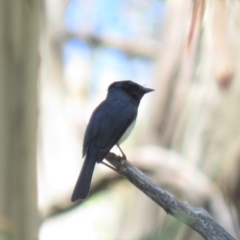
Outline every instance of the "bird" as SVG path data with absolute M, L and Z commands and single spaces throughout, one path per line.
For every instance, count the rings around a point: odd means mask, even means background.
M 124 80 L 122 81 L 116 81 L 109 85 L 106 99 L 99 104 L 93 112 L 91 116 L 84 135 L 83 146 L 83 158 L 85 158 L 81 171 L 72 194 L 71 201 L 74 202 L 80 199 L 83 200 L 88 196 L 89 191 L 94 168 L 96 163 L 101 163 L 110 150 L 116 145 L 119 149 L 126 160 L 126 157 L 119 145 L 128 138 L 135 125 L 138 112 L 138 107 L 143 96 L 147 93 L 154 91 L 153 89 L 147 88 L 140 85 L 139 84 L 129 80 Z

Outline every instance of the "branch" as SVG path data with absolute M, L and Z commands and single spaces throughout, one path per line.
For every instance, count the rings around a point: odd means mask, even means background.
M 58 201 L 51 205 L 46 207 L 45 209 L 42 209 L 40 214 L 41 216 L 41 222 L 43 222 L 53 217 L 60 216 L 58 215 L 64 214 L 78 207 L 84 203 L 85 203 L 85 199 L 84 201 L 77 201 L 73 203 L 69 201 L 69 195 L 67 195 L 61 199 L 58 199 Z M 112 174 L 107 175 L 103 178 L 98 179 L 97 181 L 92 184 L 91 189 L 88 196 L 88 200 L 90 199 L 97 194 L 98 194 L 102 191 L 103 191 L 112 186 L 120 181 L 122 181 L 124 178 L 116 173 Z M 151 169 L 143 168 L 140 170 L 147 174 L 151 174 L 152 173 Z
M 70 202 L 69 199 L 69 195 L 67 195 L 67 196 L 50 206 L 46 207 L 46 209 L 42 209 L 41 216 L 42 223 L 50 218 L 58 216 L 62 214 L 64 214 L 76 208 L 84 203 L 86 201 L 78 201 L 74 203 Z M 88 198 L 89 199 L 95 195 L 111 186 L 117 182 L 122 180 L 122 177 L 116 174 L 112 174 L 106 176 L 98 181 L 94 184 L 93 184 L 90 192 Z
M 120 50 L 125 52 L 130 55 L 136 56 L 140 56 L 152 59 L 156 58 L 157 54 L 160 50 L 161 46 L 159 42 L 158 41 L 146 38 L 144 39 L 134 38 L 128 39 L 119 37 L 109 34 L 104 34 L 103 36 L 97 35 L 95 35 L 91 33 L 86 31 L 85 33 L 84 31 L 76 32 L 66 31 L 63 36 L 65 40 L 74 39 L 80 39 L 84 40 L 93 45 L 102 45 L 119 49 Z
M 144 175 L 139 169 L 134 166 L 129 162 L 119 157 L 113 153 L 109 153 L 106 158 L 116 169 L 118 173 L 126 178 L 149 197 L 156 203 L 160 206 L 168 213 L 176 218 L 180 221 L 184 223 L 197 232 L 203 237 L 208 240 L 234 240 L 234 238 L 228 233 L 218 224 L 212 218 L 205 209 L 193 207 L 185 202 L 181 202 L 176 199 L 173 195 L 165 191 L 159 187 L 153 182 Z

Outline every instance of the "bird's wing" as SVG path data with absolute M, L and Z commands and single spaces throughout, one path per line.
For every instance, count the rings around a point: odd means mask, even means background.
M 91 117 L 85 134 L 83 148 L 83 155 L 87 154 L 87 150 L 91 144 L 93 144 L 100 149 L 101 153 L 99 157 L 98 161 L 101 161 L 110 150 L 118 141 L 130 125 L 136 118 L 137 114 L 137 107 L 132 103 L 127 100 L 119 99 L 112 99 L 112 101 L 103 101 L 96 109 L 93 113 Z

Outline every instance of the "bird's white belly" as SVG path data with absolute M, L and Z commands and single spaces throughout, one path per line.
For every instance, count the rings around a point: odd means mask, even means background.
M 135 119 L 127 129 L 120 139 L 119 139 L 118 143 L 119 145 L 125 141 L 128 137 L 132 131 L 135 125 L 136 121 Z

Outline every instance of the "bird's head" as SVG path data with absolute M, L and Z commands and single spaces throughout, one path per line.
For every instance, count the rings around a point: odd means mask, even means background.
M 147 93 L 154 91 L 153 89 L 147 88 L 144 87 L 132 81 L 128 80 L 123 80 L 125 81 L 120 81 L 114 82 L 109 86 L 108 91 L 109 92 L 113 90 L 117 90 L 118 89 L 123 91 L 133 98 L 134 99 L 139 103 L 142 97 Z

